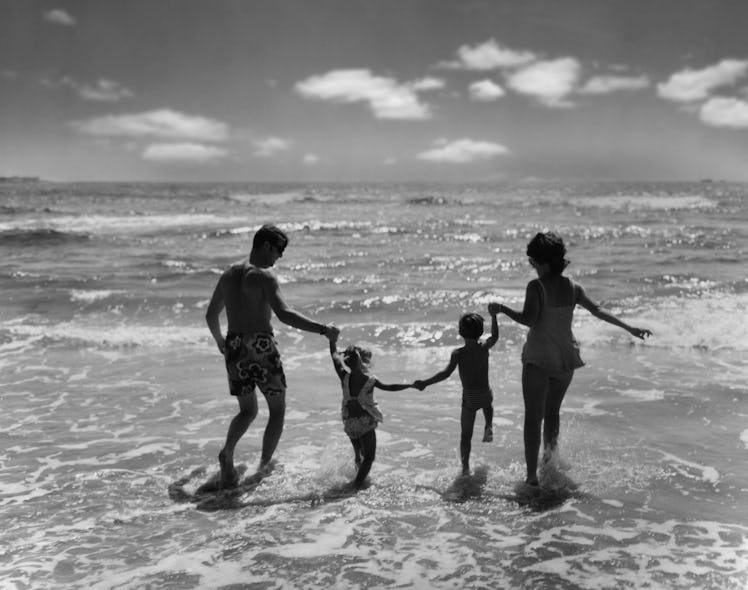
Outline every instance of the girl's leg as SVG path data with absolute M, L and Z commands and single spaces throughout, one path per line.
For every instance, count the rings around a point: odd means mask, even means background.
M 358 440 L 360 441 L 362 454 L 362 461 L 356 477 L 354 481 L 355 485 L 359 487 L 362 486 L 365 480 L 368 475 L 376 455 L 376 433 L 375 429 L 373 429 L 361 436 Z
M 573 375 L 573 370 L 559 376 L 550 377 L 549 382 L 548 391 L 544 414 L 543 437 L 543 446 L 551 451 L 557 447 L 560 425 L 560 408 L 566 392 L 571 382 Z
M 541 439 L 541 426 L 545 412 L 546 397 L 548 390 L 548 376 L 543 370 L 533 364 L 523 364 L 522 383 L 525 412 L 524 425 L 524 438 L 525 456 L 527 471 L 526 483 L 537 485 L 537 465 Z
M 463 474 L 470 474 L 469 460 L 471 451 L 471 441 L 473 433 L 476 412 L 463 406 L 461 413 L 461 428 L 460 451 Z
M 360 467 L 362 459 L 361 454 L 362 452 L 360 439 L 349 437 L 350 441 L 352 444 L 354 451 L 354 459 L 356 470 L 358 471 Z

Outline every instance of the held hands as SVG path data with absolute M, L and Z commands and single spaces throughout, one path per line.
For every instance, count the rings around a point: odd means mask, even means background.
M 340 331 L 335 325 L 329 324 L 331 325 L 325 325 L 323 331 L 323 335 L 327 337 L 333 343 L 337 342 L 340 332 Z
M 501 311 L 502 305 L 496 302 L 492 302 L 488 304 L 488 311 L 491 316 L 493 316 L 498 315 Z
M 426 385 L 424 381 L 420 380 L 417 380 L 413 382 L 412 386 L 420 391 L 423 391 L 426 387 Z
M 638 328 L 633 327 L 628 330 L 630 334 L 638 338 L 643 340 L 647 337 L 653 336 L 651 330 Z

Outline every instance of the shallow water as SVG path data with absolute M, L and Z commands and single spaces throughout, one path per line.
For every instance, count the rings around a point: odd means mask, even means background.
M 8 588 L 397 588 L 745 588 L 748 583 L 748 509 L 746 364 L 748 291 L 745 273 L 748 186 L 715 184 L 535 185 L 516 186 L 42 185 L 0 189 L 0 277 L 5 302 L 0 314 L 0 386 L 3 453 L 0 459 L 0 579 Z M 386 420 L 378 430 L 378 450 L 369 488 L 353 495 L 338 491 L 353 475 L 352 452 L 339 420 L 340 390 L 322 338 L 278 325 L 277 332 L 289 381 L 287 424 L 272 473 L 232 494 L 195 494 L 217 469 L 216 456 L 236 404 L 227 394 L 224 371 L 201 316 L 221 268 L 242 255 L 256 226 L 281 214 L 293 241 L 277 268 L 287 300 L 303 312 L 340 325 L 343 340 L 372 346 L 375 374 L 387 381 L 420 379 L 444 367 L 457 340 L 456 320 L 465 309 L 480 311 L 494 298 L 519 307 L 531 271 L 522 252 L 529 236 L 553 223 L 569 242 L 570 273 L 591 295 L 630 322 L 651 328 L 656 336 L 643 344 L 579 311 L 574 325 L 587 366 L 577 371 L 562 411 L 561 452 L 571 471 L 548 470 L 540 497 L 518 485 L 524 477 L 519 353 L 525 330 L 501 317 L 501 338 L 491 354 L 491 382 L 495 395 L 494 443 L 479 442 L 482 417 L 477 417 L 471 477 L 459 478 L 459 384 L 456 376 L 423 392 L 377 393 Z M 238 446 L 236 457 L 251 478 L 257 466 L 267 408 L 261 400 L 258 420 Z

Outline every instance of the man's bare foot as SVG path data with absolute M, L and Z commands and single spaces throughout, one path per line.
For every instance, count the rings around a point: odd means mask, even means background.
M 219 453 L 218 458 L 221 469 L 220 483 L 220 487 L 225 489 L 237 487 L 239 480 L 239 476 L 233 464 L 233 458 L 228 455 L 223 449 Z
M 490 425 L 486 425 L 482 442 L 492 442 L 493 440 L 493 433 L 492 426 Z

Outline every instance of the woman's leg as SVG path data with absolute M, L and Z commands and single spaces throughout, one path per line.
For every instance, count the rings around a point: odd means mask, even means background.
M 374 429 L 366 433 L 359 438 L 362 452 L 362 461 L 356 477 L 354 481 L 355 485 L 360 487 L 364 482 L 370 470 L 376 455 L 376 430 Z
M 557 447 L 560 427 L 560 408 L 566 392 L 571 382 L 574 373 L 573 370 L 561 375 L 551 377 L 549 380 L 547 397 L 545 406 L 543 432 L 543 446 L 551 451 Z
M 473 433 L 476 412 L 463 406 L 461 412 L 461 427 L 460 452 L 463 474 L 470 474 L 469 460 L 471 451 L 471 441 Z
M 537 465 L 541 439 L 541 426 L 545 412 L 545 406 L 549 380 L 545 371 L 532 364 L 523 364 L 522 385 L 525 411 L 524 424 L 524 438 L 525 456 L 527 471 L 526 483 L 537 485 Z

